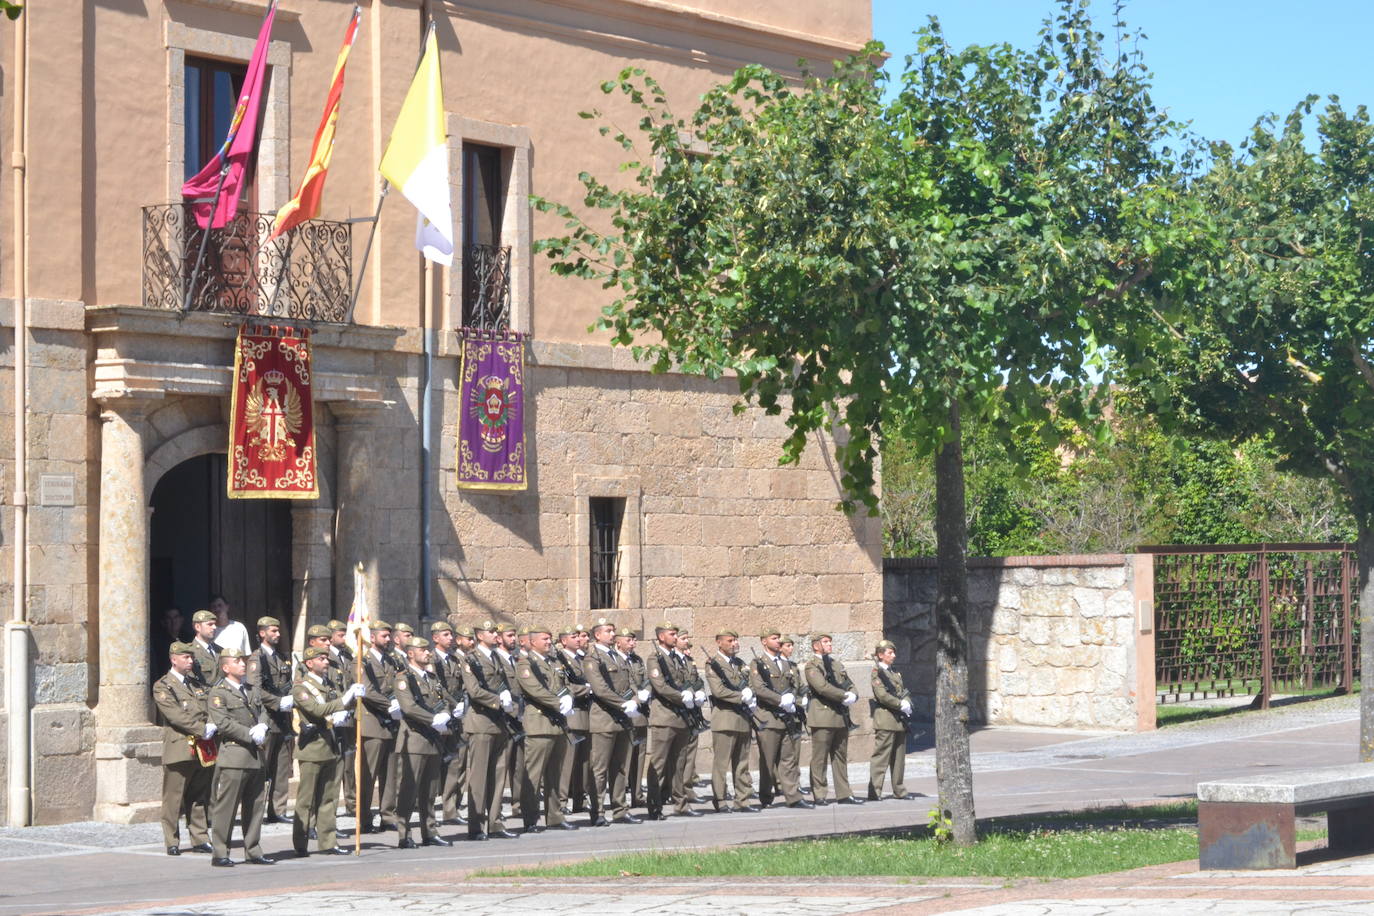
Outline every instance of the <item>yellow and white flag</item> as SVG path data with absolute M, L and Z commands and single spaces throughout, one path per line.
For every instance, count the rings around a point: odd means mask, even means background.
M 346 626 L 346 643 L 350 646 L 357 648 L 365 647 L 370 641 L 370 628 L 373 620 L 367 598 L 367 584 L 363 566 L 360 561 L 354 568 L 354 596 Z
M 416 246 L 430 261 L 451 266 L 454 247 L 449 163 L 438 46 L 434 30 L 429 29 L 424 53 L 406 97 L 379 167 L 381 175 L 402 193 L 419 211 Z

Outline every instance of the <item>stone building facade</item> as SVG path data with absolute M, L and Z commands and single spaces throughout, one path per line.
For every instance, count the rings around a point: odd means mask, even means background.
M 0 470 L 0 599 L 13 604 L 14 255 L 21 237 L 28 306 L 27 594 L 7 636 L 29 647 L 26 672 L 33 689 L 25 714 L 31 717 L 32 822 L 149 819 L 158 794 L 160 745 L 148 688 L 163 668 L 148 646 L 157 615 L 173 602 L 189 613 L 222 592 L 239 620 L 274 612 L 298 644 L 307 626 L 348 612 L 354 564 L 363 563 L 372 606 L 388 619 L 424 624 L 427 615 L 470 621 L 489 614 L 554 624 L 602 615 L 641 628 L 666 615 L 706 637 L 728 624 L 751 636 L 767 621 L 793 633 L 830 630 L 847 660 L 859 662 L 883 627 L 881 536 L 878 520 L 837 513 L 838 487 L 826 443 L 818 441 L 798 468 L 777 466 L 785 428 L 757 410 L 734 414 L 734 382 L 648 372 L 586 331 L 604 301 L 595 285 L 553 278 L 534 260 L 530 241 L 562 227 L 531 212 L 530 193 L 575 203 L 580 170 L 612 177 L 621 152 L 577 112 L 609 104 L 598 84 L 628 66 L 644 66 L 686 110 L 706 87 L 748 61 L 795 73 L 797 59 L 826 60 L 856 51 L 872 32 L 865 0 L 535 0 L 432 3 L 443 60 L 458 252 L 453 270 L 425 272 L 413 247 L 414 213 L 398 194 L 384 208 L 353 320 L 313 320 L 320 498 L 248 507 L 222 499 L 233 343 L 241 315 L 181 309 L 150 297 L 149 227 L 192 168 L 196 80 L 246 62 L 266 5 L 258 0 L 167 0 L 136 6 L 56 0 L 26 8 L 28 104 L 16 113 L 13 48 L 0 36 L 0 149 L 16 149 L 15 116 L 26 112 L 27 220 L 0 227 Z M 458 336 L 466 301 L 461 264 L 480 245 L 508 250 L 506 324 L 527 335 L 529 490 L 481 494 L 454 487 Z M 333 220 L 371 215 L 376 204 L 376 167 L 417 58 L 423 8 L 413 0 L 373 0 L 353 53 L 322 217 Z M 324 0 L 282 0 L 269 56 L 271 73 L 250 210 L 270 214 L 291 195 L 306 157 L 349 7 Z M 616 589 L 610 606 L 593 610 L 590 540 L 597 500 L 618 500 Z M 420 395 L 427 336 L 433 343 L 433 430 L 422 443 Z M 431 456 L 428 551 L 421 542 L 421 470 L 426 445 Z M 367 224 L 355 223 L 347 252 L 355 278 Z M 0 185 L 0 213 L 12 213 L 14 186 Z M 464 206 L 482 177 L 483 208 Z

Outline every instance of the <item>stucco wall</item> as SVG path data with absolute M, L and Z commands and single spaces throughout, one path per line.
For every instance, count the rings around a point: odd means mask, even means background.
M 1140 631 L 1142 601 L 1147 609 L 1151 563 L 1136 554 L 1062 557 L 1016 557 L 970 560 L 969 576 L 970 715 L 973 721 L 994 724 L 1133 730 L 1154 727 L 1152 641 Z M 886 629 L 914 677 L 911 683 L 918 712 L 929 718 L 933 711 L 934 683 L 936 570 L 931 559 L 886 559 L 884 565 Z

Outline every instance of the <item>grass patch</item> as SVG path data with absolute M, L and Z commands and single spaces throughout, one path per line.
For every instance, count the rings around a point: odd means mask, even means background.
M 1191 859 L 1197 856 L 1196 803 L 1090 810 L 1065 815 L 1006 818 L 980 825 L 980 843 L 964 850 L 935 840 L 925 828 L 890 834 L 828 837 L 698 851 L 629 854 L 554 866 L 489 870 L 477 874 L 486 876 L 592 877 L 605 876 L 891 876 L 896 875 L 1070 878 Z

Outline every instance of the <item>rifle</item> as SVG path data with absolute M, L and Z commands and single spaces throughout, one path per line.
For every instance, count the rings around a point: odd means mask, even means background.
M 763 724 L 745 702 L 737 703 L 713 698 L 713 702 L 746 718 L 752 731 L 756 734 L 763 728 Z M 728 677 L 717 659 L 711 656 L 707 662 L 728 689 L 739 692 L 749 685 L 747 683 L 737 684 Z
M 701 734 L 709 730 L 710 726 L 703 713 L 700 706 L 694 706 L 689 709 L 684 708 L 682 714 L 688 725 L 693 729 L 695 734 Z M 663 679 L 670 689 L 674 690 L 681 694 L 686 689 L 679 687 L 672 676 L 670 668 L 666 658 L 659 662 Z
M 569 729 L 566 716 L 557 710 L 548 710 L 535 703 L 536 708 L 561 730 L 572 746 L 586 740 L 586 735 L 576 734 Z M 537 664 L 530 660 L 530 670 L 534 677 L 546 691 L 551 689 L 549 684 Z M 571 696 L 571 691 L 564 685 L 556 693 L 557 697 Z
M 635 734 L 633 724 L 628 715 L 619 707 L 611 705 L 598 697 L 596 698 L 615 724 L 619 727 L 630 732 L 632 748 L 642 744 L 642 738 Z M 597 661 L 607 685 L 611 685 L 612 681 L 602 653 L 597 650 Z M 628 702 L 636 697 L 633 688 L 628 688 L 620 697 L 623 702 Z
M 843 685 L 838 682 L 833 672 L 833 668 L 829 663 L 829 655 L 822 656 L 821 667 L 824 679 L 832 686 L 846 692 L 853 692 L 853 683 L 846 672 L 845 679 L 847 683 Z M 841 704 L 840 712 L 848 731 L 856 731 L 857 725 L 853 721 L 848 707 Z
M 789 713 L 779 705 L 765 703 L 766 707 L 782 722 L 789 737 L 798 738 L 802 735 L 803 722 L 795 713 Z M 762 659 L 758 657 L 757 652 L 751 648 L 755 667 L 764 685 L 772 692 L 781 693 L 790 692 L 790 688 L 779 692 L 774 686 L 771 675 Z M 761 703 L 765 702 L 760 698 Z
M 887 692 L 898 695 L 898 700 L 910 702 L 909 690 L 904 685 L 900 693 L 895 690 L 891 681 L 880 665 L 874 669 Z M 909 713 L 902 712 L 899 707 L 895 712 L 896 717 L 902 722 L 907 731 L 911 731 L 914 721 Z

